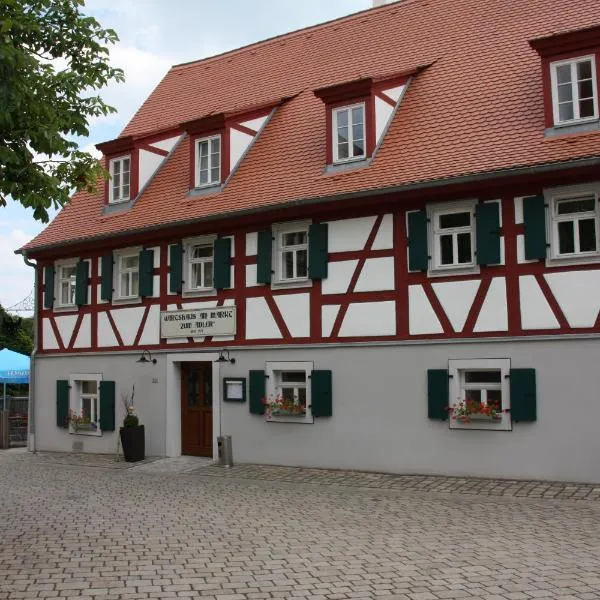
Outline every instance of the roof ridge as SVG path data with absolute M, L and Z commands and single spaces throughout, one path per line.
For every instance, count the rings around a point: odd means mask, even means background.
M 273 36 L 213 55 L 203 58 L 176 64 L 171 67 L 170 71 L 183 70 L 200 64 L 205 63 L 244 51 L 254 47 L 267 45 L 283 38 L 299 36 L 308 32 L 327 27 L 337 23 L 353 20 L 368 13 L 381 12 L 394 8 L 396 11 L 401 4 L 403 6 L 425 0 L 395 0 L 389 3 L 379 6 L 361 10 L 354 13 L 319 23 Z

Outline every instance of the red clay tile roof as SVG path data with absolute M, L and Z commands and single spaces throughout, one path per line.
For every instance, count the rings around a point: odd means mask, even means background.
M 541 61 L 527 40 L 600 24 L 598 0 L 562 0 L 560 11 L 555 0 L 407 0 L 265 41 L 202 61 L 173 67 L 122 132 L 122 136 L 149 134 L 213 112 L 232 112 L 240 108 L 292 98 L 281 105 L 224 190 L 216 195 L 188 198 L 189 140 L 183 140 L 129 212 L 104 216 L 102 193 L 78 193 L 50 225 L 24 248 L 34 249 L 203 218 L 286 203 L 492 171 L 600 156 L 600 133 L 550 138 L 544 136 Z M 325 109 L 313 90 L 344 81 L 404 72 L 429 63 L 434 63 L 415 77 L 373 163 L 368 168 L 325 174 Z

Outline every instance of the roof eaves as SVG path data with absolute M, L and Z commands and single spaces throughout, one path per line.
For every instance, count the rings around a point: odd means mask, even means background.
M 396 193 L 404 193 L 442 187 L 446 185 L 457 185 L 491 181 L 505 177 L 516 177 L 547 173 L 553 170 L 566 170 L 576 168 L 600 167 L 600 155 L 559 162 L 552 162 L 529 166 L 520 166 L 486 172 L 477 172 L 464 175 L 417 182 L 345 193 L 324 197 L 310 197 L 291 200 L 287 202 L 216 214 L 204 217 L 128 230 L 89 237 L 84 241 L 91 241 L 95 242 L 115 238 L 124 233 L 133 234 L 156 231 L 177 227 L 192 225 L 202 222 L 209 222 L 231 218 L 266 213 L 273 210 L 331 202 Z M 55 244 L 43 245 L 28 249 L 25 245 L 14 253 L 27 255 L 29 249 L 35 254 L 46 251 L 82 244 L 81 238 Z

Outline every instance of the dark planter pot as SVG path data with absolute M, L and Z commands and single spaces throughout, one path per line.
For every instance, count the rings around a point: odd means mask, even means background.
M 125 461 L 130 462 L 134 462 L 144 460 L 145 456 L 145 437 L 144 424 L 132 427 L 120 427 L 120 437 Z

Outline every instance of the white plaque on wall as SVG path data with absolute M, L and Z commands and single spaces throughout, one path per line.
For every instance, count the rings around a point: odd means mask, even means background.
M 236 331 L 236 306 L 225 306 L 216 308 L 180 310 L 161 312 L 161 329 L 160 338 L 166 338 L 210 336 L 235 335 Z

